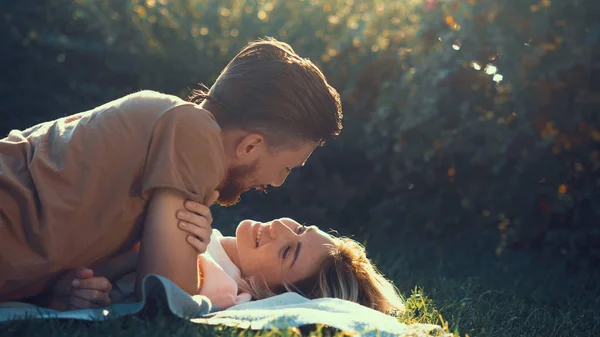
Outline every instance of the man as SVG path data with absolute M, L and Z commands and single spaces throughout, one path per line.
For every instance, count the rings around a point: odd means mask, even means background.
M 166 276 L 188 293 L 197 293 L 198 281 L 196 251 L 189 245 L 180 244 L 186 235 L 178 229 L 175 214 L 188 198 L 209 205 L 215 200 L 214 189 L 219 192 L 217 202 L 223 205 L 235 204 L 242 193 L 250 189 L 281 186 L 292 169 L 303 165 L 316 147 L 340 134 L 342 114 L 339 95 L 313 63 L 297 55 L 288 44 L 267 39 L 249 44 L 228 64 L 208 92 L 196 91 L 188 104 L 173 96 L 150 92 L 133 94 L 86 112 L 38 125 L 23 131 L 14 131 L 0 142 L 0 300 L 20 300 L 46 292 L 57 278 L 66 271 L 81 266 L 90 266 L 122 253 L 141 240 L 137 279 L 151 273 Z

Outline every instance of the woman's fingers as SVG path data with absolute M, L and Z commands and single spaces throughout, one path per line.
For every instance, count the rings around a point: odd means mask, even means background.
M 206 250 L 208 243 L 208 241 L 204 242 L 200 240 L 194 236 L 188 236 L 187 239 L 188 243 L 199 253 L 197 254 L 202 254 L 207 251 Z
M 212 233 L 212 228 L 208 227 L 201 227 L 194 224 L 183 221 L 179 221 L 179 227 L 183 230 L 195 236 L 202 241 L 206 241 L 210 240 L 210 237 Z
M 203 204 L 192 201 L 185 201 L 185 207 L 187 211 L 182 211 L 178 212 L 178 216 L 180 213 L 184 214 L 188 214 L 188 216 L 196 215 L 197 216 L 202 217 L 207 221 L 208 225 L 212 224 L 213 219 L 212 214 L 209 208 Z M 182 220 L 186 220 L 192 222 L 194 220 L 184 219 L 179 219 Z
M 219 192 L 215 190 L 210 197 L 208 201 L 207 206 L 209 207 L 217 201 L 219 196 Z
M 199 254 L 203 254 L 206 250 L 208 243 L 209 245 L 212 228 L 206 228 L 198 227 L 192 224 L 184 222 L 180 222 L 179 227 L 183 230 L 191 234 L 191 235 L 186 238 L 188 242 Z
M 213 204 L 218 198 L 219 194 L 217 191 L 213 191 L 212 195 L 210 196 L 206 205 L 189 200 L 185 202 L 186 211 L 177 211 L 177 217 L 179 220 L 179 227 L 183 230 L 191 234 L 187 239 L 188 243 L 200 254 L 204 253 L 208 244 L 209 244 L 212 231 L 212 226 L 211 226 L 213 219 L 209 206 Z
M 193 224 L 194 226 L 202 228 L 212 229 L 210 221 L 204 216 L 193 213 L 186 211 L 179 211 L 177 214 L 177 218 L 181 221 Z

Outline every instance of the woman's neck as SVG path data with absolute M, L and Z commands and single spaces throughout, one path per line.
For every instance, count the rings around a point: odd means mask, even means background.
M 237 246 L 236 237 L 226 236 L 219 240 L 221 244 L 226 253 L 231 260 L 237 267 L 237 268 L 241 270 L 237 248 Z

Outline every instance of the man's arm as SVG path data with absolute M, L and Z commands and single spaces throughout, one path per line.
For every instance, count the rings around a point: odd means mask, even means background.
M 107 278 L 111 282 L 115 282 L 122 277 L 132 272 L 136 271 L 137 267 L 139 248 L 139 242 L 129 250 L 119 255 L 95 265 L 91 267 L 95 276 Z
M 173 189 L 163 188 L 158 188 L 152 194 L 144 226 L 140 249 L 136 279 L 136 296 L 141 300 L 141 281 L 147 274 L 155 274 L 163 276 L 169 279 L 189 294 L 194 295 L 198 293 L 199 281 L 196 250 L 190 244 L 183 244 L 186 240 L 187 233 L 179 229 L 176 214 L 177 210 L 184 208 L 185 195 Z

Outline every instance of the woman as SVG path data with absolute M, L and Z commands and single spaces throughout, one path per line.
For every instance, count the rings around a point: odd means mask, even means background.
M 278 219 L 265 223 L 248 220 L 239 223 L 234 237 L 224 237 L 215 229 L 207 248 L 204 243 L 210 230 L 201 220 L 202 216 L 189 213 L 177 215 L 184 225 L 179 227 L 191 235 L 187 242 L 197 250 L 207 252 L 199 255 L 200 289 L 199 294 L 207 296 L 218 307 L 222 309 L 253 299 L 262 299 L 287 291 L 293 291 L 309 298 L 334 297 L 352 301 L 385 313 L 404 313 L 404 304 L 393 284 L 385 278 L 367 258 L 364 248 L 353 239 L 333 237 L 314 226 L 307 227 L 289 218 Z M 109 304 L 110 281 L 103 277 L 76 279 L 78 287 L 69 287 L 73 275 L 69 275 L 55 287 L 57 298 L 62 298 L 62 305 L 72 302 L 71 308 L 79 308 Z M 121 275 L 135 270 L 135 258 L 124 258 L 122 263 L 112 263 L 112 273 Z M 84 272 L 90 275 L 94 272 L 88 269 Z M 87 289 L 81 289 L 85 281 Z M 60 300 L 55 302 L 60 309 Z

